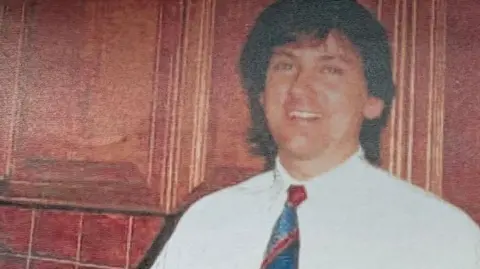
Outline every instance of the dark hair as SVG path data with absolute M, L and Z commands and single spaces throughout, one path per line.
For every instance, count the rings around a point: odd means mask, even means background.
M 386 123 L 394 95 L 394 88 L 392 74 L 390 49 L 385 29 L 372 13 L 359 4 L 352 0 L 280 0 L 263 10 L 249 34 L 241 55 L 239 63 L 243 86 L 247 92 L 252 123 L 248 138 L 253 153 L 266 157 L 265 170 L 273 167 L 275 157 L 277 153 L 277 146 L 267 126 L 264 112 L 259 98 L 264 89 L 267 69 L 273 48 L 295 41 L 298 34 L 310 34 L 320 39 L 324 39 L 333 29 L 338 30 L 355 46 L 363 61 L 365 75 L 368 85 L 369 95 L 381 98 L 385 104 L 385 108 L 381 117 L 375 120 L 364 120 L 361 130 L 359 140 L 365 152 L 366 157 L 372 164 L 379 164 L 380 133 Z

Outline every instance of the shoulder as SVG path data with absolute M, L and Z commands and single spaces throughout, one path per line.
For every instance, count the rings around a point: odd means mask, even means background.
M 463 210 L 449 202 L 440 196 L 416 185 L 407 179 L 401 178 L 392 174 L 389 172 L 380 168 L 369 165 L 367 165 L 367 172 L 364 177 L 364 178 L 372 188 L 379 192 L 383 193 L 383 196 L 394 202 L 411 206 L 410 210 L 414 212 L 417 210 L 423 210 L 428 208 L 432 213 L 436 212 L 444 214 L 451 214 L 456 215 L 462 218 L 466 215 Z
M 400 211 L 419 227 L 423 227 L 440 233 L 441 234 L 446 232 L 454 235 L 458 240 L 462 237 L 467 241 L 475 240 L 480 244 L 480 230 L 478 226 L 465 211 L 441 197 L 418 186 L 405 179 L 400 178 L 382 169 L 368 165 L 366 176 L 366 180 L 371 184 L 370 188 L 376 190 L 379 195 L 385 204 L 394 206 L 394 208 Z
M 186 211 L 179 223 L 186 222 L 196 223 L 210 221 L 216 221 L 216 218 L 222 218 L 231 212 L 233 208 L 240 206 L 246 202 L 246 200 L 250 199 L 258 193 L 268 189 L 273 184 L 273 175 L 271 171 L 267 171 L 254 176 L 238 184 L 216 191 L 201 198 L 190 206 Z
M 439 260 L 445 259 L 445 263 L 462 266 L 454 268 L 470 268 L 473 263 L 480 259 L 480 229 L 478 225 L 465 211 L 441 197 L 430 192 L 404 179 L 395 176 L 386 171 L 369 165 L 362 179 L 366 184 L 373 197 L 378 200 L 370 205 L 376 209 L 384 215 L 375 219 L 383 225 L 389 226 L 398 234 L 408 235 L 403 240 L 413 243 L 418 247 L 429 246 L 425 249 L 433 249 Z
M 378 185 L 386 195 L 396 195 L 400 198 L 413 202 L 421 204 L 430 205 L 440 209 L 449 211 L 460 212 L 460 209 L 440 196 L 421 187 L 415 184 L 410 180 L 398 177 L 383 169 L 369 165 L 368 170 L 369 178 L 373 184 Z
M 205 196 L 194 203 L 187 209 L 177 224 L 163 251 L 157 258 L 153 268 L 193 268 L 197 258 L 201 259 L 206 246 L 210 244 L 220 237 L 221 238 L 220 234 L 226 234 L 225 231 L 226 222 L 235 222 L 235 215 L 240 210 L 246 210 L 242 203 L 246 200 L 256 196 L 258 192 L 268 188 L 272 181 L 272 172 L 265 172 L 250 178 L 241 183 L 235 185 L 215 192 Z M 190 254 L 187 256 L 183 255 L 186 253 Z

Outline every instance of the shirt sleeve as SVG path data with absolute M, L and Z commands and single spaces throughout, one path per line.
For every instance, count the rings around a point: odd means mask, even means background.
M 480 269 L 480 227 L 473 220 L 469 218 L 465 226 L 464 225 L 462 230 L 455 231 L 463 238 L 463 247 L 458 248 L 451 251 L 455 254 L 452 255 L 459 257 L 456 259 L 459 265 L 453 265 L 452 269 L 461 268 Z
M 472 268 L 477 269 L 479 269 L 480 267 L 480 229 L 477 225 L 477 236 L 475 242 L 475 260 Z
M 185 268 L 182 263 L 183 256 L 187 257 L 189 247 L 187 238 L 189 237 L 188 223 L 185 223 L 188 218 L 184 219 L 180 221 L 169 239 L 162 250 L 157 257 L 151 268 L 152 269 L 181 269 Z M 184 217 L 188 217 L 185 214 Z
M 198 202 L 185 212 L 179 221 L 174 231 L 162 250 L 157 257 L 150 269 L 191 269 L 196 251 L 194 251 L 196 247 L 193 243 L 198 236 L 198 223 L 202 215 L 199 211 L 199 205 Z

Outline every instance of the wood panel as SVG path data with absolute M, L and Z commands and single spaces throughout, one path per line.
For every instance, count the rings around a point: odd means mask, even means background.
M 443 137 L 444 99 L 446 22 L 445 18 L 446 10 L 445 1 L 441 0 L 422 1 L 414 0 L 396 0 L 394 1 L 378 1 L 377 10 L 379 17 L 390 31 L 390 35 L 392 46 L 394 76 L 397 89 L 397 95 L 392 110 L 390 121 L 387 129 L 384 133 L 382 155 L 383 167 L 395 174 L 410 181 L 419 186 L 438 195 L 442 194 L 443 162 Z
M 152 93 L 153 62 L 155 57 L 157 5 L 148 1 L 67 1 L 44 0 L 40 1 L 29 1 L 29 15 L 27 19 L 27 35 L 22 79 L 26 82 L 19 99 L 22 105 L 15 143 L 12 176 L 9 189 L 9 196 L 36 200 L 42 202 L 92 206 L 96 205 L 113 206 L 119 204 L 150 205 L 154 204 L 142 180 L 146 171 L 149 149 L 148 138 Z M 133 189 L 140 197 L 129 195 Z
M 0 186 L 11 169 L 11 159 L 14 133 L 14 129 L 18 107 L 17 97 L 21 83 L 20 84 L 21 59 L 23 51 L 23 45 L 25 17 L 25 8 L 24 1 L 4 1 L 0 3 L 0 63 L 0 123 L 0 160 Z
M 480 83 L 480 51 L 479 47 L 480 39 L 478 28 L 480 24 L 480 2 L 473 0 L 466 0 L 462 1 L 447 1 L 449 7 L 447 17 L 448 24 L 447 33 L 447 74 L 445 98 L 445 139 L 444 178 L 443 182 L 445 198 L 466 210 L 480 224 L 480 134 L 479 130 L 480 124 L 480 97 L 478 87 Z
M 178 84 L 183 11 L 182 1 L 164 3 L 160 1 L 112 0 L 97 1 L 87 0 L 66 1 L 50 0 L 28 1 L 26 24 L 25 52 L 21 77 L 25 84 L 19 95 L 21 106 L 14 147 L 7 199 L 21 201 L 78 206 L 163 211 L 159 204 L 161 174 L 154 174 L 153 163 L 162 152 L 160 147 L 155 147 L 156 141 L 168 135 L 165 128 L 174 112 L 167 110 L 168 96 Z
M 231 167 L 238 167 L 256 170 L 262 170 L 263 160 L 250 154 L 246 140 L 250 119 L 247 103 L 247 97 L 241 85 L 237 67 L 239 57 L 248 32 L 253 25 L 256 18 L 265 7 L 274 2 L 270 0 L 250 1 L 230 0 L 232 1 L 218 1 L 216 9 L 215 24 L 215 37 L 214 41 L 212 74 L 213 88 L 212 114 L 214 125 L 214 162 L 221 166 Z
M 237 74 L 237 59 L 249 28 L 256 16 L 269 1 L 260 2 L 238 1 L 188 0 L 186 4 L 182 53 L 181 74 L 179 88 L 176 120 L 180 125 L 171 128 L 170 143 L 176 142 L 179 148 L 164 149 L 170 162 L 162 160 L 156 163 L 164 165 L 162 170 L 167 172 L 162 182 L 165 193 L 161 202 L 168 211 L 177 210 L 192 203 L 206 194 L 240 182 L 261 170 L 262 160 L 251 155 L 246 144 L 246 134 L 249 124 L 248 108 Z M 184 115 L 194 115 L 190 119 Z
M 174 210 L 205 178 L 207 173 L 216 170 L 217 164 L 207 160 L 214 147 L 210 129 L 217 124 L 209 118 L 211 93 L 211 65 L 215 1 L 193 0 L 189 1 L 83 0 L 70 1 L 50 0 L 29 0 L 27 6 L 25 55 L 22 60 L 24 67 L 21 73 L 25 86 L 18 97 L 21 107 L 12 162 L 15 168 L 11 171 L 8 189 L 3 199 L 21 202 L 123 210 L 165 212 Z
M 167 211 L 171 211 L 179 207 L 181 202 L 185 199 L 194 188 L 204 181 L 207 170 L 207 153 L 210 141 L 210 124 L 209 110 L 211 87 L 211 68 L 213 28 L 212 28 L 215 0 L 190 0 L 185 2 L 183 14 L 183 27 L 178 54 L 179 60 L 172 70 L 176 70 L 174 77 L 176 82 L 163 93 L 168 101 L 165 105 L 165 110 L 158 113 L 169 116 L 166 127 L 159 125 L 156 133 L 163 138 L 157 140 L 156 150 L 159 154 L 159 158 L 153 161 L 157 175 L 160 180 L 162 195 L 159 202 Z

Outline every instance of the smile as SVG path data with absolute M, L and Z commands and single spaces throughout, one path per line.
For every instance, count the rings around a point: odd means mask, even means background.
M 288 114 L 291 119 L 295 119 L 295 118 L 299 119 L 312 120 L 317 119 L 321 117 L 321 115 L 322 114 L 308 111 L 301 111 L 295 110 L 297 111 L 293 111 Z

